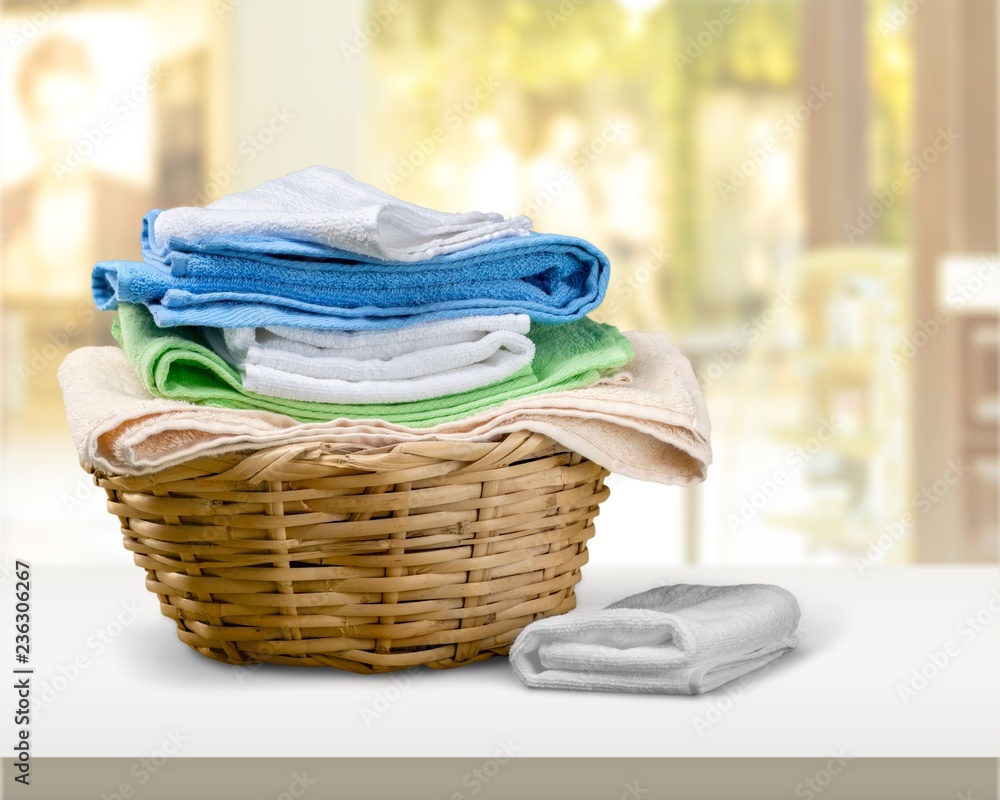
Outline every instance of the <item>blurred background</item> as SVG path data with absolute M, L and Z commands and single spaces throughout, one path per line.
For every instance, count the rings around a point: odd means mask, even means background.
M 312 163 L 332 165 L 415 203 L 446 209 L 530 213 L 537 229 L 584 236 L 609 253 L 613 267 L 609 297 L 596 316 L 621 327 L 666 330 L 691 359 L 710 406 L 716 458 L 707 483 L 691 491 L 612 478 L 613 497 L 601 513 L 604 530 L 623 529 L 594 541 L 593 560 L 680 563 L 884 564 L 993 561 L 998 557 L 998 120 L 997 7 L 992 0 L 319 0 L 33 0 L 3 4 L 2 173 L 4 512 L 10 555 L 48 563 L 127 562 L 102 498 L 75 461 L 54 372 L 66 352 L 81 345 L 109 343 L 110 315 L 92 310 L 88 277 L 94 260 L 138 257 L 141 215 L 149 208 L 202 204 Z

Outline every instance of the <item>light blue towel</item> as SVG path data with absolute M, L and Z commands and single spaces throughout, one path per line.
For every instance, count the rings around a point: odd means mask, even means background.
M 353 330 L 396 328 L 420 321 L 486 314 L 526 314 L 538 322 L 565 322 L 580 319 L 599 305 L 607 289 L 609 270 L 608 258 L 590 243 L 573 237 L 540 234 L 489 241 L 464 250 L 415 262 L 389 262 L 332 248 L 326 245 L 271 237 L 217 237 L 191 242 L 174 238 L 158 243 L 150 236 L 158 210 L 143 219 L 143 262 L 109 261 L 97 263 L 91 276 L 94 299 L 101 310 L 116 309 L 119 301 L 146 304 L 159 326 L 261 327 L 281 326 Z

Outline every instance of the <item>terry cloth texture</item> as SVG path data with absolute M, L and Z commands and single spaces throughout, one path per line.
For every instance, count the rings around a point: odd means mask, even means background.
M 495 440 L 510 432 L 526 430 L 541 433 L 613 471 L 629 477 L 685 486 L 704 480 L 711 459 L 710 424 L 704 401 L 690 364 L 663 333 L 627 333 L 636 355 L 625 370 L 585 388 L 520 397 L 463 419 L 425 428 L 415 428 L 373 419 L 300 424 L 289 416 L 267 411 L 229 410 L 152 397 L 118 347 L 85 347 L 68 354 L 59 371 L 69 426 L 82 464 L 114 474 L 139 475 L 179 466 L 189 461 L 237 452 L 247 453 L 278 446 L 310 444 L 323 454 L 340 453 L 346 459 L 359 450 L 406 447 L 407 443 L 431 439 L 457 442 Z
M 258 394 L 303 401 L 345 403 L 386 403 L 419 400 L 462 392 L 497 383 L 531 364 L 535 346 L 526 335 L 531 327 L 528 317 L 521 315 L 467 317 L 416 324 L 404 331 L 317 331 L 295 328 L 201 328 L 200 332 L 215 352 L 240 372 L 243 387 Z
M 600 611 L 580 611 L 533 622 L 520 633 L 510 650 L 510 662 L 517 676 L 529 687 L 641 693 L 698 694 L 709 692 L 776 659 L 797 645 L 795 632 L 801 615 L 795 597 L 784 588 L 768 585 L 707 586 L 683 584 L 658 588 L 625 598 Z
M 397 328 L 429 320 L 481 315 L 524 314 L 539 322 L 564 322 L 579 319 L 597 307 L 605 296 L 609 274 L 608 258 L 590 243 L 572 237 L 534 233 L 528 236 L 491 241 L 473 248 L 415 263 L 388 263 L 310 243 L 246 237 L 192 242 L 173 239 L 162 257 L 144 246 L 144 262 L 108 261 L 96 263 L 92 273 L 92 294 L 101 310 L 115 309 L 120 301 L 147 304 L 159 326 L 261 327 L 278 326 L 349 330 Z M 144 227 L 147 234 L 157 211 L 150 214 Z
M 203 208 L 185 207 L 170 209 L 159 216 L 152 236 L 154 244 L 165 243 L 172 238 L 191 240 L 221 237 L 272 237 L 322 244 L 383 260 L 415 261 L 465 248 L 489 240 L 524 235 L 532 224 L 529 218 L 522 216 L 506 219 L 499 213 L 470 212 L 456 213 L 434 210 L 402 201 L 331 167 L 313 166 L 267 182 L 247 192 L 226 196 Z
M 427 427 L 469 416 L 510 400 L 535 394 L 587 386 L 627 363 L 634 355 L 629 341 L 615 328 L 585 319 L 559 325 L 536 325 L 529 334 L 536 349 L 532 362 L 506 379 L 492 385 L 460 393 L 411 402 L 348 404 L 296 401 L 256 394 L 243 387 L 238 372 L 217 355 L 194 328 L 158 328 L 145 306 L 122 303 L 112 329 L 128 359 L 150 393 L 161 397 L 226 408 L 273 411 L 301 421 L 329 421 L 337 419 L 380 419 L 414 427 Z

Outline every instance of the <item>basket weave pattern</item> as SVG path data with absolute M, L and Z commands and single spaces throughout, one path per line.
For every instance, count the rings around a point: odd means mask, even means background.
M 121 520 L 125 546 L 147 574 L 147 588 L 159 597 L 162 614 L 175 619 L 181 640 L 204 655 L 236 665 L 259 662 L 334 667 L 362 673 L 383 672 L 421 665 L 445 669 L 505 654 L 516 636 L 531 621 L 571 610 L 599 504 L 607 497 L 606 470 L 539 434 L 517 433 L 493 443 L 420 442 L 393 452 L 336 453 L 317 445 L 280 447 L 251 454 L 198 459 L 149 477 L 94 476 L 109 495 L 109 510 Z

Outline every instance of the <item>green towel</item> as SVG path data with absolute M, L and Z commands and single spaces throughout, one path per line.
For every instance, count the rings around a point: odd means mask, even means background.
M 337 419 L 379 419 L 415 428 L 428 427 L 466 417 L 510 400 L 542 393 L 584 387 L 625 365 L 634 356 L 631 344 L 615 327 L 586 319 L 556 324 L 532 324 L 529 335 L 537 349 L 531 364 L 504 380 L 482 388 L 425 400 L 384 404 L 337 404 L 289 400 L 256 394 L 243 388 L 239 373 L 209 348 L 196 327 L 157 328 L 149 310 L 141 304 L 120 303 L 112 331 L 141 380 L 153 396 L 225 408 L 263 410 L 284 414 L 302 422 L 316 422 Z

